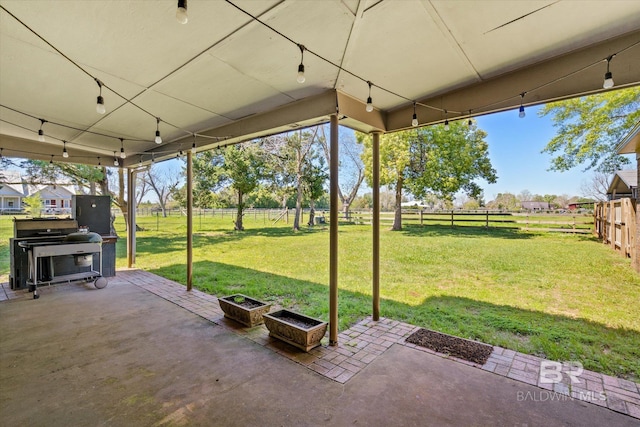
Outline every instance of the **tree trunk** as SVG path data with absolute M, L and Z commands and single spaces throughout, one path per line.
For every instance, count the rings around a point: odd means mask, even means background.
M 349 214 L 350 204 L 352 200 L 353 199 L 349 199 L 345 198 L 342 201 L 342 207 L 344 218 L 345 220 L 349 220 Z
M 302 187 L 302 174 L 300 168 L 300 162 L 298 168 L 298 172 L 296 176 L 297 197 L 296 200 L 295 215 L 293 227 L 293 230 L 298 231 L 300 230 L 300 217 L 302 205 L 303 190 Z
M 127 202 L 125 198 L 125 191 L 124 172 L 124 168 L 118 168 L 118 194 L 116 202 L 120 208 L 123 215 L 125 222 L 126 227 L 129 223 L 128 218 L 128 209 Z M 105 174 L 106 178 L 106 171 Z
M 400 231 L 402 228 L 402 194 L 403 178 L 399 177 L 396 183 L 395 199 L 395 203 L 394 222 L 392 228 L 393 231 Z
M 238 197 L 237 216 L 234 229 L 239 231 L 243 231 L 244 230 L 243 223 L 243 193 L 240 191 L 238 191 Z
M 310 226 L 314 226 L 315 215 L 315 211 L 314 207 L 315 203 L 312 199 L 310 202 L 310 208 L 308 225 Z

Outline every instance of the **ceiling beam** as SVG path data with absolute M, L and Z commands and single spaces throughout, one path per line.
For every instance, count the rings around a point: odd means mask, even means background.
M 0 134 L 0 146 L 3 156 L 14 158 L 24 158 L 38 160 L 60 162 L 97 165 L 100 157 L 103 166 L 113 166 L 113 155 L 95 152 L 90 150 L 84 150 L 80 148 L 75 144 L 67 144 L 66 147 L 69 154 L 68 158 L 62 157 L 63 144 L 57 144 L 45 143 L 35 140 L 22 138 L 10 135 Z M 118 158 L 119 162 L 123 160 Z
M 614 53 L 619 52 L 611 62 L 611 68 L 615 83 L 614 89 L 640 84 L 640 30 L 635 31 L 531 66 L 525 67 L 482 82 L 419 100 L 419 103 L 437 106 L 448 111 L 448 120 L 468 117 L 471 110 L 471 116 L 482 115 L 511 109 L 519 107 L 521 100 L 520 94 L 525 92 L 524 105 L 535 105 L 604 91 L 602 87 L 606 65 L 605 59 Z M 413 111 L 412 104 L 388 113 L 386 125 L 387 132 L 410 128 Z M 443 111 L 418 106 L 418 118 L 421 126 L 443 122 L 445 118 Z

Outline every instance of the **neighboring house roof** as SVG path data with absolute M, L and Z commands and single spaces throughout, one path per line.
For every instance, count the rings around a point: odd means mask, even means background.
M 61 185 L 47 185 L 45 186 L 38 186 L 38 188 L 33 194 L 39 193 L 42 198 L 50 199 L 57 198 L 62 199 L 66 198 L 70 198 L 72 195 L 76 194 L 72 187 Z
M 522 201 L 521 204 L 522 209 L 534 210 L 539 209 L 543 210 L 544 209 L 550 209 L 550 205 L 548 202 L 528 201 Z
M 632 194 L 632 189 L 638 187 L 638 183 L 637 170 L 622 170 L 616 172 L 613 177 L 607 191 L 607 194 L 618 194 L 616 195 L 625 194 Z
M 622 139 L 616 148 L 616 152 L 619 154 L 632 154 L 640 150 L 640 121 L 638 121 L 628 134 Z
M 25 179 L 21 175 L 19 171 L 2 171 L 0 181 L 0 194 L 21 197 L 27 197 L 36 193 L 41 193 L 41 197 L 48 198 L 68 198 L 72 195 L 77 194 L 73 186 L 64 184 L 57 185 L 51 184 L 46 185 L 42 184 L 35 185 L 27 183 Z
M 23 194 L 15 189 L 9 185 L 5 183 L 0 183 L 0 196 L 8 197 L 23 197 Z
M 18 171 L 3 171 L 1 175 L 1 181 L 0 186 L 2 187 L 0 190 L 0 194 L 13 196 L 24 197 L 29 195 L 29 187 L 23 179 Z

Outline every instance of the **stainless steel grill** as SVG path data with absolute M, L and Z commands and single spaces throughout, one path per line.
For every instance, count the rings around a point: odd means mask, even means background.
M 102 237 L 95 233 L 78 233 L 77 220 L 41 219 L 18 220 L 17 218 L 14 222 L 14 232 L 15 238 L 11 240 L 11 283 L 13 288 L 20 288 L 24 285 L 32 291 L 35 299 L 39 297 L 37 290 L 39 285 L 81 280 L 92 281 L 97 288 L 104 288 L 108 283 L 102 272 L 103 259 L 102 252 Z

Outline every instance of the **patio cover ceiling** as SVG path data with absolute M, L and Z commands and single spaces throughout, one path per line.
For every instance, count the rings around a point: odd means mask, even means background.
M 0 145 L 3 155 L 92 164 L 109 164 L 122 145 L 129 156 L 121 164 L 128 166 L 171 157 L 195 143 L 200 150 L 325 122 L 337 111 L 342 125 L 366 132 L 377 130 L 387 132 L 411 127 L 414 104 L 421 125 L 478 115 L 601 91 L 608 56 L 616 87 L 640 85 L 640 1 L 541 1 L 333 0 L 313 1 L 277 0 L 188 1 L 189 22 L 184 26 L 175 21 L 176 1 L 98 1 L 2 0 L 0 14 Z M 100 90 L 94 78 L 104 83 L 102 91 L 107 112 L 100 116 L 94 107 Z M 305 83 L 295 81 L 302 54 L 297 44 L 304 45 Z M 369 90 L 369 81 L 375 111 L 364 112 Z M 153 143 L 158 118 L 163 144 Z M 42 118 L 46 142 L 37 141 Z M 62 159 L 63 139 L 71 156 Z

